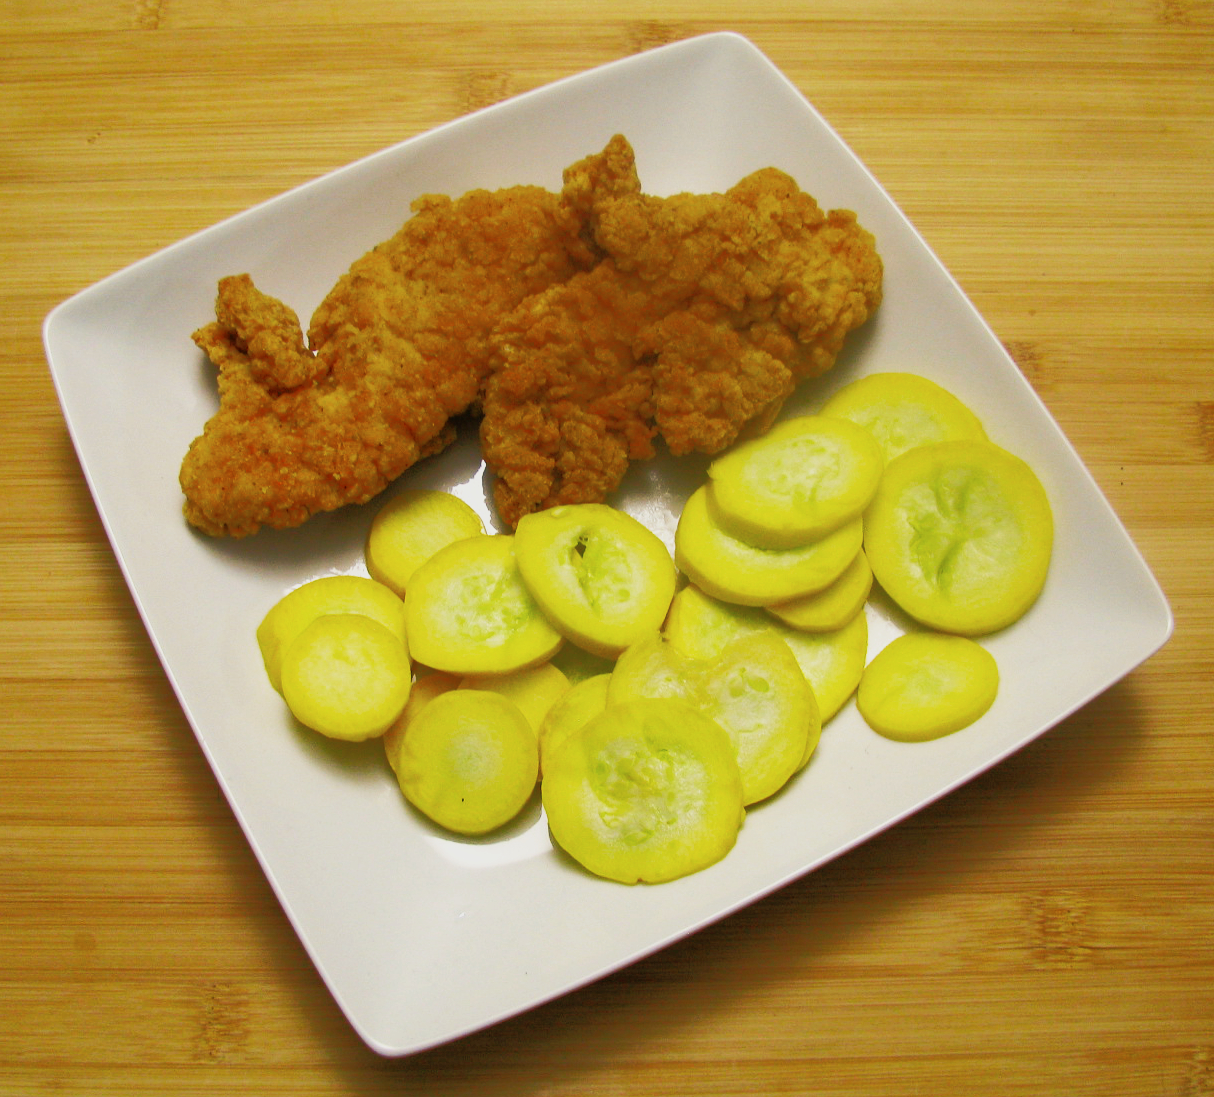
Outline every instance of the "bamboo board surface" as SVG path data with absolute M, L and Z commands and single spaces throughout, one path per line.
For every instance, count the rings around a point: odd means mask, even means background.
M 1209 1097 L 1214 1091 L 1214 569 L 1214 10 L 1208 0 L 979 0 L 654 3 L 463 0 L 232 3 L 228 0 L 0 0 L 0 426 L 0 1054 L 0 1094 L 166 1094 L 843 1095 L 960 1094 Z M 471 1037 L 396 1063 L 375 1057 L 349 1028 L 297 941 L 234 820 L 161 670 L 109 548 L 57 406 L 40 343 L 41 318 L 69 294 L 192 232 L 330 169 L 510 95 L 668 41 L 725 28 L 747 35 L 807 95 L 891 193 L 972 298 L 1071 439 L 1165 588 L 1177 632 L 1160 654 L 1021 753 L 879 838 L 729 919 L 592 986 Z

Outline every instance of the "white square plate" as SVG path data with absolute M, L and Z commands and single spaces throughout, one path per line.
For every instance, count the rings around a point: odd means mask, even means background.
M 714 33 L 592 70 L 453 122 L 309 183 L 172 246 L 76 295 L 47 316 L 44 343 L 64 413 L 106 529 L 157 651 L 214 772 L 297 932 L 350 1022 L 372 1048 L 387 1055 L 411 1053 L 494 1022 L 612 971 L 768 893 L 891 825 L 1017 750 L 1123 676 L 1167 640 L 1173 621 L 1162 592 L 1081 462 L 979 315 L 886 194 L 799 92 L 746 39 Z M 562 167 L 602 147 L 616 131 L 632 140 L 646 191 L 724 190 L 750 171 L 773 163 L 791 173 L 825 208 L 850 207 L 876 236 L 886 267 L 885 300 L 876 318 L 854 336 L 833 374 L 804 388 L 791 412 L 810 409 L 848 380 L 880 369 L 921 371 L 955 392 L 982 416 L 993 439 L 1031 462 L 1044 482 L 1057 514 L 1056 550 L 1047 588 L 1030 615 L 988 642 L 1004 676 L 998 702 L 976 726 L 937 742 L 904 746 L 875 736 L 849 704 L 829 726 L 812 763 L 779 797 L 750 811 L 734 853 L 709 870 L 660 887 L 625 887 L 584 874 L 553 852 L 538 805 L 503 834 L 472 842 L 430 829 L 403 803 L 376 743 L 345 747 L 297 731 L 264 678 L 253 636 L 260 617 L 285 590 L 319 574 L 355 571 L 375 504 L 317 518 L 302 529 L 225 542 L 198 536 L 183 521 L 177 474 L 182 455 L 216 405 L 214 374 L 188 336 L 211 317 L 217 279 L 243 270 L 306 318 L 353 259 L 395 231 L 420 193 L 532 183 L 559 188 Z M 660 460 L 634 468 L 616 500 L 670 540 L 681 501 L 703 474 L 703 462 Z M 407 474 L 404 482 L 456 490 L 488 516 L 474 437 Z M 875 616 L 870 656 L 897 631 L 893 622 Z

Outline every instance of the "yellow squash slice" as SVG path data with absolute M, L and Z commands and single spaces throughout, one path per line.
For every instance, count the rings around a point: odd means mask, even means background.
M 531 796 L 538 778 L 538 737 L 518 706 L 497 692 L 455 688 L 432 698 L 411 722 L 401 744 L 397 765 L 398 782 L 407 800 L 436 823 L 460 834 L 480 834 L 490 832 L 515 818 Z
M 866 613 L 860 612 L 842 629 L 812 634 L 794 629 L 773 618 L 763 610 L 725 603 L 706 594 L 694 585 L 688 585 L 677 593 L 663 630 L 674 647 L 684 654 L 698 658 L 711 658 L 720 654 L 729 643 L 741 636 L 773 629 L 785 641 L 813 690 L 822 724 L 831 719 L 853 694 L 862 674 L 867 656 L 868 630 Z
M 552 705 L 540 726 L 539 736 L 540 740 L 541 771 L 545 768 L 545 759 L 570 736 L 605 709 L 607 702 L 607 692 L 611 674 L 605 673 L 581 680 L 574 685 Z
M 935 633 L 911 633 L 898 637 L 876 655 L 863 674 L 857 694 L 857 708 L 871 728 L 888 738 L 909 742 L 925 741 L 950 734 L 970 725 L 987 711 L 997 696 L 999 676 L 996 660 L 985 649 L 969 638 Z
M 570 641 L 594 654 L 612 658 L 640 636 L 660 626 L 676 588 L 676 568 L 664 543 L 634 518 L 605 504 L 579 504 L 556 507 L 526 515 L 518 523 L 515 538 L 515 553 L 522 579 L 551 623 Z
M 399 765 L 399 753 L 409 726 L 429 701 L 440 694 L 458 687 L 460 680 L 457 676 L 438 671 L 432 671 L 414 680 L 405 706 L 400 715 L 385 732 L 382 739 L 386 757 L 393 772 L 397 772 Z
M 820 539 L 798 548 L 766 549 L 749 544 L 728 534 L 712 516 L 707 487 L 702 487 L 692 494 L 683 508 L 676 532 L 676 563 L 694 583 L 717 598 L 742 605 L 760 606 L 778 603 L 820 591 L 834 582 L 854 559 L 862 544 L 862 520 L 856 517 Z
M 483 535 L 452 543 L 436 553 L 413 574 L 405 604 L 405 623 L 412 657 L 428 667 L 458 674 L 501 674 L 545 662 L 559 649 L 563 638 L 547 621 L 520 578 L 513 550 L 513 536 Z
M 908 450 L 921 445 L 952 440 L 986 440 L 986 433 L 978 417 L 954 395 L 936 383 L 916 374 L 901 372 L 887 372 L 865 376 L 844 387 L 831 397 L 821 409 L 821 415 L 843 418 L 867 429 L 877 441 L 887 463 Z
M 546 761 L 542 783 L 543 805 L 555 843 L 593 874 L 623 883 L 664 882 L 701 870 L 722 859 L 734 845 L 744 816 L 741 780 L 732 745 L 725 731 L 695 709 L 673 699 L 647 699 L 611 705 L 573 734 Z
M 441 548 L 453 542 L 484 533 L 483 521 L 465 501 L 447 492 L 421 489 L 403 489 L 377 512 L 369 530 L 364 555 L 369 575 L 390 588 L 403 598 L 409 580 L 415 570 Z
M 641 698 L 667 697 L 682 700 L 719 724 L 728 734 L 736 752 L 743 786 L 743 804 L 750 805 L 774 795 L 801 766 L 819 739 L 820 721 L 813 693 L 787 645 L 772 630 L 736 637 L 717 656 L 699 659 L 680 654 L 663 635 L 655 633 L 631 646 L 620 658 L 608 684 L 608 706 Z
M 324 614 L 307 626 L 285 651 L 282 660 L 282 693 L 290 710 L 301 723 L 331 738 L 358 741 L 382 735 L 402 713 L 411 689 L 411 667 L 408 653 L 400 638 L 374 619 L 360 614 Z
M 570 683 L 565 674 L 549 661 L 539 665 L 500 675 L 469 675 L 460 680 L 460 688 L 486 690 L 498 693 L 515 703 L 537 733 L 552 706 L 570 689 Z
M 890 463 L 865 518 L 865 549 L 876 580 L 904 611 L 931 629 L 973 636 L 993 632 L 1013 623 L 1035 602 L 1045 582 L 1052 550 L 1053 524 L 1049 501 L 1038 478 L 1024 461 L 989 442 L 955 441 L 916 447 Z
M 880 448 L 869 431 L 848 420 L 818 416 L 802 416 L 779 423 L 761 437 L 742 443 L 712 462 L 708 470 L 710 495 L 716 519 L 729 534 L 752 545 L 772 549 L 797 547 L 819 538 L 860 515 L 876 490 L 884 464 Z
M 785 624 L 802 631 L 815 632 L 833 631 L 843 627 L 862 611 L 870 593 L 873 581 L 873 575 L 864 552 L 860 551 L 838 579 L 828 587 L 817 593 L 767 607 L 768 611 Z
M 373 580 L 357 575 L 336 575 L 312 580 L 290 591 L 269 610 L 256 630 L 256 637 L 267 674 L 273 687 L 281 693 L 281 662 L 283 653 L 293 640 L 317 617 L 327 614 L 356 613 L 371 617 L 383 625 L 405 642 L 404 606 L 402 601 L 391 589 Z

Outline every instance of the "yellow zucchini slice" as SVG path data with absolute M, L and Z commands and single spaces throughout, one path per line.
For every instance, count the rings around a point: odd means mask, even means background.
M 438 671 L 431 671 L 416 679 L 413 683 L 403 711 L 383 735 L 382 739 L 386 757 L 394 774 L 399 769 L 399 753 L 409 726 L 427 703 L 439 694 L 458 687 L 460 680 L 457 676 Z
M 360 614 L 323 614 L 306 627 L 285 651 L 282 660 L 282 693 L 291 712 L 301 723 L 331 738 L 358 741 L 382 735 L 403 711 L 411 689 L 411 666 L 407 650 L 399 638 L 376 620 Z
M 547 759 L 541 787 L 543 804 L 552 837 L 563 850 L 594 875 L 624 883 L 661 883 L 696 872 L 722 859 L 734 845 L 744 816 L 741 781 L 732 745 L 724 730 L 693 708 L 672 699 L 647 699 L 609 706 L 570 737 Z
M 570 689 L 570 683 L 565 674 L 549 661 L 539 665 L 500 675 L 469 675 L 460 680 L 460 688 L 486 690 L 498 693 L 515 703 L 537 733 L 552 706 Z
M 862 520 L 858 516 L 817 541 L 798 548 L 768 549 L 753 546 L 728 534 L 711 513 L 707 486 L 695 490 L 684 506 L 676 531 L 676 563 L 696 585 L 722 600 L 749 606 L 771 605 L 822 590 L 840 576 L 862 546 Z
M 415 570 L 441 548 L 453 542 L 484 533 L 484 525 L 479 515 L 460 498 L 444 491 L 404 488 L 376 513 L 367 536 L 364 554 L 369 575 L 403 597 L 409 580 Z
M 820 722 L 813 693 L 787 645 L 772 630 L 743 635 L 729 642 L 717 656 L 698 659 L 681 654 L 658 632 L 634 644 L 621 655 L 607 689 L 608 706 L 641 698 L 674 698 L 687 703 L 720 725 L 729 736 L 736 753 L 743 787 L 743 804 L 750 805 L 774 795 L 802 765 L 820 734 Z
M 856 706 L 871 728 L 889 738 L 906 742 L 921 742 L 950 734 L 972 724 L 989 709 L 997 694 L 999 681 L 997 662 L 989 652 L 969 638 L 935 633 L 909 633 L 897 638 L 874 657 L 860 681 Z
M 579 504 L 555 507 L 523 516 L 515 532 L 515 554 L 523 581 L 550 622 L 569 640 L 593 654 L 613 658 L 637 638 L 660 626 L 676 588 L 676 568 L 664 543 L 634 518 L 605 504 Z
M 607 690 L 611 675 L 606 673 L 581 680 L 574 685 L 552 705 L 540 726 L 539 736 L 540 742 L 541 771 L 543 771 L 546 758 L 570 736 L 605 709 L 607 702 Z
M 802 631 L 822 632 L 840 629 L 862 611 L 870 593 L 874 576 L 862 549 L 836 581 L 820 592 L 767 607 L 768 611 L 785 624 Z
M 865 376 L 840 389 L 821 408 L 820 415 L 845 419 L 867 429 L 877 441 L 887 463 L 908 450 L 921 445 L 952 440 L 986 440 L 987 436 L 979 417 L 952 393 L 925 377 L 905 372 L 887 372 Z
M 929 628 L 971 636 L 993 632 L 1013 623 L 1035 602 L 1045 583 L 1052 551 L 1053 521 L 1047 494 L 1031 468 L 1023 460 L 988 442 L 954 441 L 916 447 L 891 462 L 865 518 L 865 549 L 876 580 L 903 610 Z
M 692 584 L 677 593 L 663 631 L 674 647 L 682 653 L 699 658 L 714 658 L 736 637 L 769 630 L 775 631 L 787 644 L 813 691 L 822 724 L 832 718 L 854 693 L 867 659 L 868 630 L 866 613 L 860 612 L 843 629 L 818 633 L 803 632 L 785 625 L 760 609 L 732 605 L 711 597 Z M 811 739 L 810 751 L 817 741 Z
M 415 659 L 428 667 L 458 674 L 501 674 L 545 662 L 559 649 L 563 638 L 547 621 L 521 580 L 513 550 L 513 536 L 483 535 L 450 544 L 436 553 L 413 574 L 405 604 L 405 620 L 410 649 Z
M 803 672 L 813 688 L 823 723 L 832 718 L 854 694 L 865 667 L 868 645 L 868 618 L 862 611 L 840 629 L 824 632 L 807 632 L 791 630 L 782 634 Z
M 515 704 L 497 692 L 456 688 L 433 697 L 411 723 L 400 747 L 397 773 L 400 786 L 407 800 L 440 826 L 461 834 L 483 834 L 498 828 L 516 817 L 531 796 L 538 778 L 538 736 Z
M 876 490 L 884 464 L 880 448 L 869 431 L 848 420 L 821 416 L 802 416 L 779 423 L 761 437 L 742 443 L 712 462 L 708 470 L 710 495 L 717 521 L 730 535 L 751 545 L 770 549 L 795 548 L 820 538 L 861 514 Z
M 268 611 L 256 630 L 256 637 L 266 672 L 275 690 L 281 692 L 281 663 L 283 652 L 305 627 L 319 616 L 336 613 L 356 613 L 368 616 L 385 626 L 404 643 L 406 639 L 403 602 L 392 590 L 373 580 L 357 575 L 325 576 L 308 582 L 289 592 Z

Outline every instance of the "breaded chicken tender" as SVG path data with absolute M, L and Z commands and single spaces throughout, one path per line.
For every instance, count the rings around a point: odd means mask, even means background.
M 448 419 L 467 410 L 478 397 L 488 366 L 488 336 L 500 319 L 522 301 L 590 264 L 592 256 L 579 236 L 583 224 L 562 209 L 558 196 L 541 187 L 521 186 L 494 192 L 474 191 L 457 200 L 431 195 L 414 202 L 414 214 L 394 237 L 360 258 L 342 278 L 313 315 L 306 348 L 297 317 L 286 305 L 258 291 L 246 275 L 220 281 L 215 320 L 193 336 L 219 370 L 220 407 L 191 446 L 180 471 L 187 520 L 209 534 L 243 536 L 263 527 L 296 527 L 315 513 L 369 500 L 424 455 L 437 451 L 454 436 Z
M 672 454 L 717 453 L 744 433 L 766 429 L 798 382 L 831 367 L 848 333 L 864 321 L 880 302 L 882 267 L 872 238 L 848 211 L 824 212 L 788 175 L 772 167 L 752 173 L 723 194 L 644 195 L 629 142 L 616 135 L 603 150 L 567 168 L 559 195 L 531 186 L 421 198 L 398 234 L 356 261 L 312 316 L 306 344 L 296 314 L 241 275 L 220 281 L 215 320 L 193 336 L 219 370 L 220 408 L 188 450 L 180 472 L 187 520 L 208 534 L 244 536 L 261 528 L 298 526 L 312 514 L 367 501 L 418 460 L 439 450 L 453 438 L 452 416 L 481 411 L 480 440 L 500 516 L 510 526 L 532 511 L 561 503 L 602 501 L 617 487 L 631 462 L 653 456 L 658 436 Z
M 617 487 L 631 460 L 652 456 L 657 433 L 674 454 L 719 452 L 745 430 L 767 427 L 798 381 L 831 367 L 847 335 L 873 312 L 881 298 L 882 267 L 872 238 L 847 211 L 824 212 L 789 176 L 773 167 L 757 171 L 723 194 L 683 194 L 661 199 L 618 184 L 628 173 L 632 150 L 618 136 L 599 157 L 588 158 L 566 182 L 586 215 L 587 238 L 604 256 L 595 267 L 524 301 L 499 323 L 491 338 L 491 367 L 484 391 L 481 441 L 486 463 L 496 474 L 495 499 L 500 516 L 511 526 L 529 512 L 561 503 L 601 501 Z M 595 186 L 600 171 L 609 182 Z

